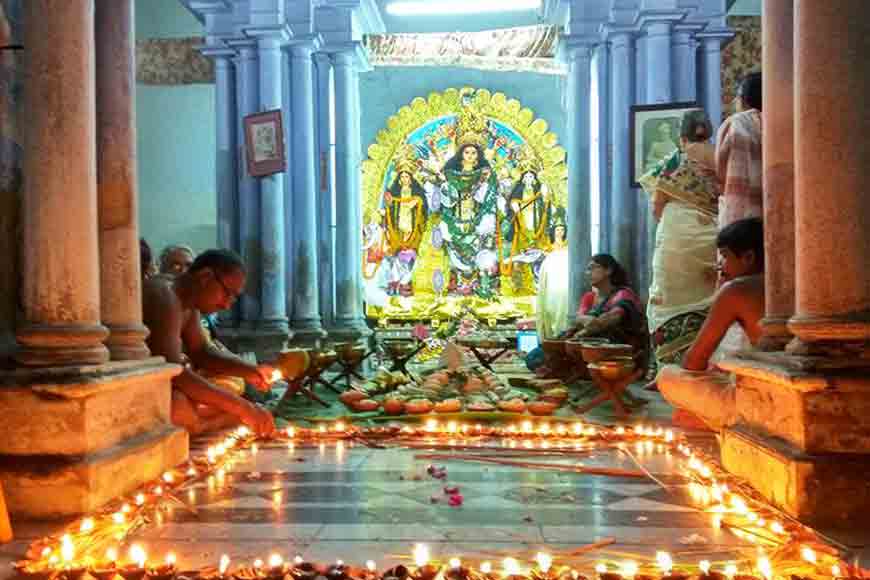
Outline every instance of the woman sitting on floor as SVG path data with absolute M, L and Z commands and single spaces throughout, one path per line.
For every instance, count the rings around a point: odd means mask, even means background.
M 562 339 L 604 338 L 613 343 L 632 345 L 634 353 L 633 357 L 638 367 L 647 370 L 649 359 L 648 336 L 642 304 L 635 292 L 628 285 L 628 277 L 622 265 L 610 254 L 597 254 L 590 259 L 585 272 L 593 289 L 583 295 L 574 325 L 560 335 Z M 553 371 L 543 365 L 533 369 L 538 376 L 548 377 Z
M 582 296 L 575 325 L 562 336 L 578 339 L 589 338 L 605 338 L 613 343 L 626 344 L 633 346 L 633 356 L 639 368 L 647 369 L 649 355 L 648 334 L 642 304 L 638 296 L 628 285 L 628 277 L 625 270 L 619 262 L 609 254 L 597 254 L 590 259 L 586 271 L 592 290 Z

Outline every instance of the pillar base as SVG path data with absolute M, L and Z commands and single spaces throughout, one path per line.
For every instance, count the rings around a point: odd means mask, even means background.
M 368 338 L 374 333 L 362 319 L 346 322 L 341 322 L 337 321 L 328 331 L 330 341 L 339 342 L 356 342 Z
M 297 347 L 316 347 L 327 338 L 327 334 L 325 330 L 320 327 L 319 323 L 316 325 L 297 327 L 294 322 L 294 336 L 289 342 L 290 345 Z
M 99 365 L 109 361 L 109 350 L 102 344 L 108 335 L 108 329 L 100 324 L 61 326 L 34 324 L 28 324 L 18 329 L 16 337 L 20 346 L 16 354 L 16 360 L 22 365 L 36 367 L 50 367 L 84 365 Z
M 791 318 L 788 323 L 789 330 L 797 337 L 806 343 L 819 342 L 844 343 L 855 342 L 870 342 L 870 323 L 867 313 L 863 313 L 863 315 L 854 317 L 846 316 L 821 316 L 797 315 Z
M 171 379 L 182 371 L 180 365 L 166 364 L 162 357 L 153 357 L 142 361 L 109 363 L 105 365 L 38 369 L 19 369 L 0 373 L 0 408 L 6 435 L 0 439 L 0 454 L 24 456 L 42 455 L 57 456 L 83 456 L 121 443 L 125 440 L 164 426 L 170 422 Z
M 188 433 L 182 429 L 169 425 L 165 425 L 160 428 L 130 439 L 101 451 L 80 456 L 68 461 L 36 457 L 0 456 L 0 476 L 8 505 L 13 516 L 30 519 L 44 519 L 74 516 L 92 512 L 111 500 L 135 490 L 144 483 L 158 478 L 165 471 L 185 461 L 188 456 Z
M 188 451 L 187 433 L 170 425 L 171 380 L 182 368 L 154 356 L 142 361 L 109 363 L 104 365 L 37 369 L 18 369 L 0 374 L 0 406 L 7 435 L 0 440 L 0 477 L 12 512 L 25 517 L 40 518 L 74 515 L 93 510 L 112 498 L 125 494 L 186 459 Z
M 736 409 L 739 425 L 758 436 L 776 438 L 803 453 L 814 454 L 838 453 L 870 456 L 870 398 L 866 397 L 870 389 L 870 377 L 864 372 L 818 369 L 811 366 L 812 359 L 795 359 L 784 353 L 744 353 L 742 359 L 731 359 L 721 362 L 720 366 L 736 375 Z
M 870 456 L 839 454 L 806 454 L 775 438 L 760 435 L 739 426 L 724 432 L 721 449 L 723 466 L 730 472 L 746 480 L 769 501 L 802 522 L 816 526 L 835 527 L 861 525 L 865 523 L 865 515 L 870 509 L 870 483 L 866 475 L 870 469 Z
M 793 337 L 788 328 L 788 323 L 789 319 L 786 317 L 765 317 L 760 323 L 762 328 L 763 334 L 759 344 L 759 348 L 764 351 L 782 351 Z
M 109 325 L 110 334 L 105 343 L 110 353 L 111 359 L 116 361 L 141 360 L 150 357 L 150 351 L 146 345 L 145 341 L 150 331 L 143 325 L 119 326 Z
M 218 328 L 218 338 L 233 352 L 240 355 L 247 353 L 254 353 L 258 361 L 273 361 L 286 346 L 288 341 L 295 333 L 286 329 L 281 330 L 258 328 L 243 328 Z

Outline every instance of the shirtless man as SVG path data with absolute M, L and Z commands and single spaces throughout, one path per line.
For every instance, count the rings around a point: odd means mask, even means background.
M 240 397 L 217 387 L 192 370 L 193 366 L 218 374 L 239 376 L 260 390 L 269 391 L 273 368 L 267 365 L 256 366 L 245 362 L 229 353 L 221 352 L 209 346 L 200 321 L 201 315 L 229 309 L 243 291 L 246 279 L 244 264 L 239 256 L 227 250 L 208 250 L 196 258 L 188 271 L 176 277 L 161 275 L 146 280 L 143 285 L 143 318 L 150 331 L 148 343 L 152 353 L 184 366 L 183 372 L 173 379 L 172 404 L 172 422 L 194 434 L 213 430 L 243 422 L 260 435 L 269 436 L 276 430 L 271 413 Z
M 177 275 L 181 274 L 188 270 L 194 261 L 194 252 L 189 246 L 181 245 L 172 245 L 165 248 L 161 254 L 160 259 L 160 271 L 162 274 Z
M 711 427 L 717 430 L 734 422 L 734 389 L 730 375 L 709 369 L 710 359 L 729 328 L 735 322 L 741 325 L 753 345 L 757 344 L 762 335 L 760 323 L 765 311 L 764 280 L 764 250 L 762 222 L 760 218 L 749 218 L 736 221 L 719 232 L 716 242 L 721 256 L 722 275 L 726 282 L 715 295 L 709 313 L 695 341 L 682 360 L 682 368 L 673 365 L 663 366 L 656 381 L 662 394 L 675 408 L 687 410 Z

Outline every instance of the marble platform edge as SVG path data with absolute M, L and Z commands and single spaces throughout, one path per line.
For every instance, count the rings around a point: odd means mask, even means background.
M 735 356 L 727 358 L 716 364 L 722 369 L 737 375 L 743 375 L 801 392 L 816 392 L 835 388 L 841 391 L 864 391 L 870 393 L 870 369 L 855 368 L 818 368 L 804 365 L 793 356 L 782 352 L 774 353 L 758 351 L 741 351 Z
M 738 425 L 725 430 L 722 440 L 721 462 L 727 471 L 745 480 L 768 501 L 809 526 L 849 526 L 865 522 L 865 515 L 870 508 L 870 482 L 865 475 L 870 472 L 870 455 L 860 456 L 839 453 L 809 454 L 795 448 L 785 442 L 758 434 Z
M 109 448 L 80 457 L 73 461 L 49 460 L 35 468 L 23 464 L 11 470 L 8 464 L 0 467 L 0 475 L 10 512 L 14 517 L 39 520 L 78 515 L 92 511 L 115 499 L 120 497 L 159 477 L 162 473 L 188 460 L 189 438 L 186 430 L 167 424 L 162 428 L 130 438 Z
M 97 388 L 101 385 L 111 384 L 121 377 L 132 377 L 154 373 L 164 374 L 173 377 L 181 373 L 182 368 L 179 364 L 169 363 L 162 357 L 150 357 L 145 359 L 133 361 L 114 361 L 99 365 L 92 365 L 38 368 L 20 367 L 10 370 L 0 371 L 0 388 L 43 387 L 78 385 L 87 388 L 80 392 L 65 388 L 62 392 L 66 397 L 85 396 L 89 394 L 87 387 Z
M 860 373 L 866 376 L 870 371 L 870 358 L 862 356 L 846 357 L 838 357 L 795 354 L 784 351 L 766 351 L 754 349 L 750 349 L 737 352 L 723 362 L 723 368 L 730 364 L 748 363 L 752 366 L 761 369 L 769 369 L 774 373 L 786 379 L 791 379 L 799 382 L 805 378 L 819 375 Z

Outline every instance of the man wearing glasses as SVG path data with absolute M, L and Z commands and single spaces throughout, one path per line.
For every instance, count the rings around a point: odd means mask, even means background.
M 268 411 L 240 397 L 214 385 L 192 368 L 202 369 L 214 374 L 238 376 L 260 390 L 268 391 L 273 370 L 271 366 L 250 364 L 229 353 L 210 347 L 201 323 L 201 317 L 230 308 L 242 293 L 246 282 L 246 270 L 241 258 L 232 251 L 212 249 L 200 254 L 187 271 L 175 277 L 159 276 L 148 279 L 143 285 L 143 318 L 150 331 L 147 343 L 153 354 L 184 366 L 182 373 L 173 379 L 172 406 L 172 422 L 186 429 L 193 435 L 233 425 L 242 422 L 264 437 L 275 431 L 274 419 Z

